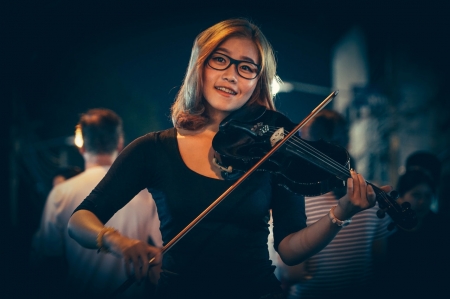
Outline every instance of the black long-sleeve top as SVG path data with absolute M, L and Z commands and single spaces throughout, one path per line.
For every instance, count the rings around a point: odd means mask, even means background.
M 274 228 L 274 245 L 276 250 L 281 240 L 290 234 L 306 227 L 306 220 L 303 197 L 291 193 L 272 182 L 272 175 L 266 171 L 257 171 L 250 176 L 190 231 L 163 256 L 163 271 L 158 286 L 159 297 L 170 298 L 182 297 L 189 298 L 257 298 L 280 288 L 274 274 L 267 247 L 269 210 L 272 209 Z M 92 211 L 104 224 L 118 210 L 134 197 L 140 190 L 147 188 L 152 194 L 156 202 L 163 241 L 165 245 L 235 182 L 206 177 L 191 170 L 185 165 L 178 150 L 176 128 L 166 130 L 147 134 L 131 142 L 120 154 L 105 177 L 77 209 L 86 209 Z

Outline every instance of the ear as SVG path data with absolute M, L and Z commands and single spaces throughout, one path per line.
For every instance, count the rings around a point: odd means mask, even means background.
M 86 151 L 84 146 L 82 146 L 78 148 L 79 153 L 82 155 L 84 155 L 84 154 Z
M 124 138 L 125 137 L 121 136 L 120 135 L 117 147 L 118 152 L 121 152 L 124 146 Z

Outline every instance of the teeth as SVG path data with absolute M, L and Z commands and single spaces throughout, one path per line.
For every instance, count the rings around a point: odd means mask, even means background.
M 237 93 L 230 89 L 223 87 L 216 87 L 216 89 L 229 93 L 233 95 L 236 95 Z

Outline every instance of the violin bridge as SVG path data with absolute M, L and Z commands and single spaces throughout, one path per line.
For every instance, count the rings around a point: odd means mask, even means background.
M 285 137 L 284 129 L 285 128 L 281 127 L 275 131 L 270 138 L 270 142 L 272 147 L 273 147 L 281 140 Z

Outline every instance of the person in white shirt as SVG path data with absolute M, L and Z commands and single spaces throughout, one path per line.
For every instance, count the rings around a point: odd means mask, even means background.
M 83 247 L 70 237 L 67 232 L 67 223 L 74 210 L 90 193 L 102 179 L 123 147 L 124 141 L 121 118 L 114 111 L 103 109 L 90 109 L 81 116 L 77 128 L 81 129 L 83 140 L 83 145 L 80 150 L 85 162 L 85 171 L 55 186 L 51 191 L 47 199 L 41 219 L 40 227 L 33 237 L 32 246 L 32 261 L 39 275 L 35 281 L 40 284 L 38 289 L 43 295 L 81 298 L 92 297 L 102 298 L 108 296 L 127 279 L 123 261 L 119 258 L 111 254 L 107 254 Z M 162 247 L 162 241 L 159 229 L 159 222 L 154 201 L 151 194 L 146 190 L 142 190 L 124 207 L 115 214 L 105 225 L 112 226 L 123 233 L 157 247 Z M 152 283 L 156 284 L 159 273 L 159 267 L 152 267 L 148 282 L 140 284 L 135 284 L 120 296 L 124 298 L 135 298 L 144 297 L 151 288 Z

